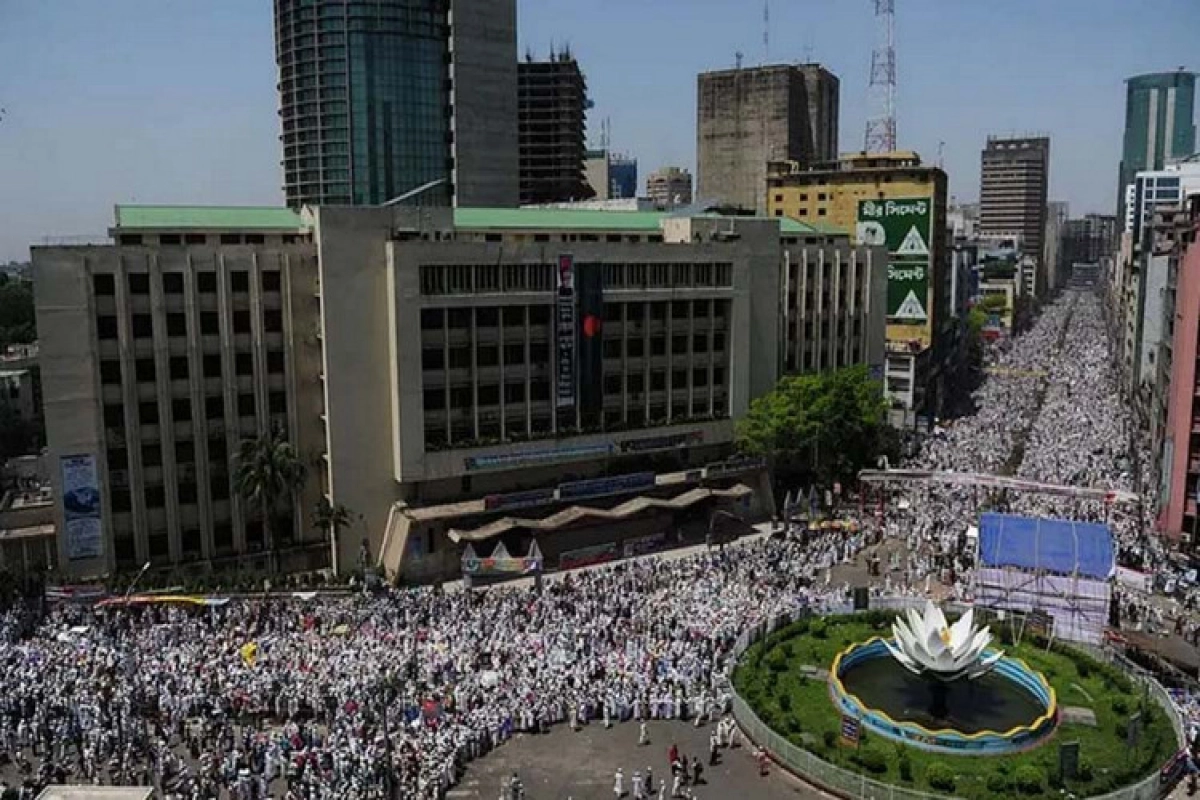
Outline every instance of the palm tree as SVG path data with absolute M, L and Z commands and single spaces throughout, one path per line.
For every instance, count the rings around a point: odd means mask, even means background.
M 276 546 L 273 527 L 276 513 L 283 499 L 291 501 L 304 484 L 306 477 L 306 469 L 292 444 L 288 442 L 281 427 L 277 425 L 256 439 L 244 440 L 239 444 L 234 473 L 234 485 L 239 494 L 248 501 L 259 503 L 261 511 L 265 545 L 271 559 L 270 571 L 275 572 Z
M 338 571 L 338 546 L 340 530 L 350 526 L 353 522 L 359 516 L 341 504 L 331 504 L 327 497 L 322 496 L 314 508 L 314 519 L 317 527 L 326 532 L 330 540 L 332 556 L 332 565 L 335 576 Z

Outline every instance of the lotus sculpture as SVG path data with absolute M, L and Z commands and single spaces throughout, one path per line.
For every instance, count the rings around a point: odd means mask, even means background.
M 898 617 L 893 625 L 894 641 L 885 643 L 892 656 L 910 672 L 946 683 L 962 678 L 975 679 L 989 672 L 1003 656 L 1001 651 L 984 656 L 985 651 L 993 638 L 986 627 L 974 627 L 972 608 L 950 626 L 941 611 L 933 602 L 927 602 L 922 616 L 916 609 L 908 609 L 906 617 Z

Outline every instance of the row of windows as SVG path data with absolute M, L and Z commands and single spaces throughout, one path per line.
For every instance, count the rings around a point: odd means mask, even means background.
M 92 275 L 93 293 L 97 296 L 116 296 L 116 275 L 111 273 L 100 273 Z M 162 274 L 162 291 L 168 295 L 183 295 L 185 288 L 185 273 L 177 272 L 167 272 Z M 127 273 L 127 289 L 131 295 L 150 295 L 150 275 L 146 273 Z M 218 287 L 216 271 L 198 271 L 196 275 L 197 292 L 215 294 Z M 277 270 L 265 270 L 260 273 L 260 287 L 263 292 L 278 292 L 281 288 L 281 273 Z M 230 271 L 230 290 L 235 294 L 249 292 L 250 272 L 243 270 Z
M 119 338 L 119 328 L 117 315 L 99 314 L 96 318 L 97 337 L 101 340 L 114 340 Z M 153 338 L 152 314 L 147 313 L 133 313 L 131 317 L 131 330 L 134 338 Z M 186 314 L 182 312 L 170 312 L 165 315 L 166 334 L 170 337 L 187 336 Z M 220 331 L 219 312 L 199 312 L 199 331 L 201 335 L 219 335 Z M 263 330 L 268 333 L 281 333 L 283 329 L 282 311 L 273 309 L 267 309 L 262 313 Z M 232 312 L 233 334 L 251 334 L 251 312 L 247 310 L 236 310 Z
M 690 402 L 686 396 L 675 399 L 669 404 L 655 403 L 648 408 L 641 404 L 632 405 L 624 409 L 607 409 L 596 420 L 606 430 L 613 431 L 663 425 L 671 421 L 678 423 L 688 419 L 724 418 L 728 416 L 728 399 L 726 395 L 701 393 L 693 397 Z M 425 425 L 426 448 L 437 450 L 453 442 L 463 446 L 470 446 L 499 440 L 502 432 L 500 413 L 479 414 L 478 439 L 474 419 L 459 419 L 447 426 L 444 422 L 430 422 Z M 550 435 L 553 430 L 551 417 L 547 414 L 535 414 L 528 418 L 522 413 L 504 416 L 503 434 L 510 438 L 539 437 Z
M 100 363 L 100 376 L 102 385 L 120 385 L 122 378 L 121 362 L 117 359 L 102 359 Z M 134 364 L 134 377 L 139 382 L 152 382 L 156 380 L 156 363 L 152 357 L 136 358 Z M 184 380 L 190 377 L 189 359 L 185 356 L 171 356 L 168 360 L 168 372 L 170 380 Z M 202 376 L 206 378 L 220 378 L 222 374 L 222 362 L 220 354 L 204 354 L 201 359 Z M 239 352 L 234 357 L 234 371 L 236 375 L 245 376 L 253 375 L 253 356 L 249 353 Z M 285 354 L 281 351 L 268 351 L 267 356 L 267 374 L 283 374 L 285 370 Z
M 443 309 L 439 308 L 426 308 L 421 311 L 421 331 L 438 332 L 445 327 L 451 330 L 470 330 L 473 318 L 476 328 L 495 328 L 503 322 L 504 327 L 523 327 L 526 323 L 535 328 L 549 325 L 552 306 L 543 304 L 527 306 L 475 307 Z M 605 303 L 603 314 L 605 322 L 620 322 L 624 319 L 634 323 L 643 321 L 648 313 L 650 322 L 662 322 L 669 316 L 675 320 L 706 319 L 711 315 L 718 320 L 728 320 L 730 309 L 728 300 L 663 301 L 644 303 L 638 301 L 626 303 Z
M 117 431 L 123 431 L 125 426 L 125 406 L 121 404 L 106 404 L 103 409 L 104 422 L 107 428 Z M 158 400 L 147 400 L 137 403 L 136 414 L 139 424 L 144 425 L 160 424 Z M 210 421 L 222 421 L 225 409 L 223 395 L 204 397 L 204 417 Z M 171 413 L 174 422 L 186 422 L 193 420 L 191 400 L 187 398 L 176 398 L 171 401 Z M 255 416 L 257 406 L 254 393 L 242 393 L 237 395 L 236 409 L 239 416 Z M 287 410 L 287 402 L 286 393 L 281 391 L 268 392 L 268 409 L 271 414 L 284 414 Z
M 420 270 L 421 294 L 428 296 L 520 291 L 550 291 L 556 288 L 556 266 L 551 264 L 421 265 Z M 607 264 L 603 266 L 604 286 L 608 289 L 682 288 L 732 287 L 732 265 L 727 263 L 636 264 Z

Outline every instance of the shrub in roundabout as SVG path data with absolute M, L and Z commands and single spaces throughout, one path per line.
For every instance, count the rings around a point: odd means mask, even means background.
M 931 787 L 939 791 L 948 792 L 953 792 L 956 787 L 956 774 L 946 765 L 939 762 L 933 762 L 926 768 L 926 780 Z

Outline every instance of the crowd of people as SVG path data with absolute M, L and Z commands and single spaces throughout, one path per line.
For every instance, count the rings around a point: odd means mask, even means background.
M 831 584 L 831 569 L 882 538 L 902 541 L 875 592 L 928 594 L 931 578 L 965 596 L 973 563 L 963 533 L 978 517 L 979 497 L 971 491 L 918 486 L 896 489 L 881 529 L 865 518 L 861 530 L 764 539 L 680 558 L 651 557 L 547 579 L 542 592 L 519 586 L 464 593 L 421 588 L 350 597 L 280 597 L 199 609 L 161 606 L 104 611 L 66 604 L 52 610 L 31 636 L 22 635 L 20 608 L 0 617 L 0 778 L 28 788 L 53 781 L 153 785 L 165 798 L 439 798 L 455 783 L 467 762 L 490 751 L 515 733 L 653 719 L 719 720 L 728 709 L 727 683 L 736 637 L 749 626 L 782 613 L 821 612 L 845 604 L 845 588 Z M 915 460 L 920 468 L 1015 475 L 1039 481 L 1136 489 L 1128 445 L 1132 424 L 1114 392 L 1097 297 L 1070 291 L 1045 309 L 1032 329 L 993 357 L 990 376 L 975 395 L 978 412 L 934 431 Z M 1100 516 L 1105 509 L 1031 494 L 1008 499 L 1013 511 L 1060 516 Z M 1121 548 L 1138 548 L 1148 565 L 1164 563 L 1135 514 L 1116 520 Z

